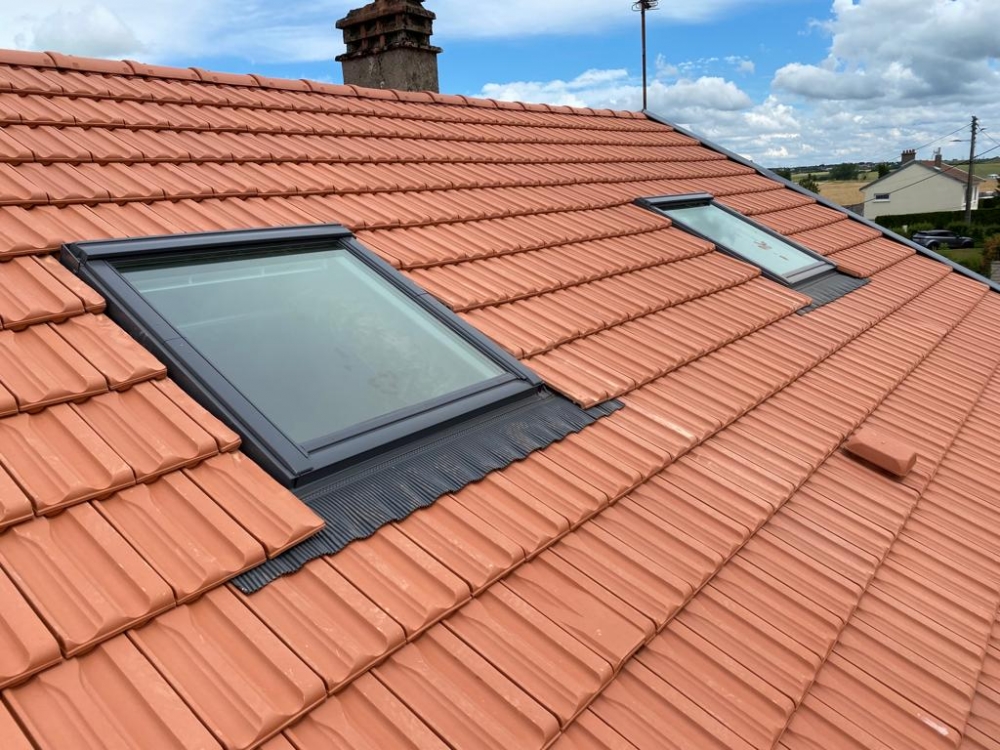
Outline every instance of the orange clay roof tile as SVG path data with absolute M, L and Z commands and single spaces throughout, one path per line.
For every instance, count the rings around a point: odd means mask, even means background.
M 107 380 L 68 343 L 46 324 L 39 324 L 17 332 L 0 330 L 0 381 L 15 397 L 21 411 L 34 412 L 54 403 L 82 400 L 107 390 Z
M 139 746 L 190 750 L 218 750 L 219 745 L 156 670 L 123 635 L 105 644 L 86 656 L 63 663 L 26 684 L 5 693 L 13 712 L 40 747 L 48 750 L 79 745 L 82 740 L 115 750 L 123 750 Z M 52 721 L 52 716 L 60 716 L 62 721 Z
M 24 414 L 0 420 L 0 461 L 31 500 L 37 514 L 50 513 L 72 504 L 108 495 L 135 482 L 135 476 L 127 464 L 67 405 L 58 405 L 33 415 Z
M 262 469 L 239 452 L 230 452 L 211 458 L 190 469 L 184 470 L 186 474 L 220 506 L 264 546 L 268 557 L 272 557 L 322 529 L 322 520 L 289 492 L 275 483 Z
M 273 584 L 244 599 L 245 603 L 281 637 L 324 681 L 328 691 L 334 692 L 348 684 L 357 676 L 403 644 L 406 637 L 402 627 L 325 561 L 315 560 L 293 575 L 280 579 Z
M 41 519 L 9 529 L 0 539 L 0 562 L 54 633 L 65 655 L 70 656 L 87 649 L 97 642 L 139 623 L 174 605 L 174 598 L 168 586 L 90 504 L 81 504 L 51 519 Z
M 545 747 L 557 734 L 560 727 L 555 717 L 532 699 L 524 690 L 499 671 L 442 625 L 431 630 L 418 640 L 406 646 L 374 670 L 374 675 L 452 747 L 457 749 L 486 748 L 493 750 L 514 747 Z
M 418 716 L 378 680 L 370 675 L 364 675 L 356 680 L 346 689 L 333 696 L 285 733 L 296 750 L 379 750 L 390 747 L 406 750 L 444 750 L 447 746 Z
M 118 390 L 125 389 L 145 380 L 161 377 L 166 374 L 166 368 L 107 317 L 103 315 L 85 315 L 71 318 L 64 323 L 53 325 L 51 329 L 103 375 L 110 388 Z
M 131 466 L 137 481 L 150 481 L 168 472 L 200 462 L 218 452 L 218 446 L 214 439 L 151 383 L 143 383 L 123 392 L 111 392 L 72 407 L 88 424 L 106 439 L 113 449 Z
M 0 653 L 0 688 L 4 688 L 52 665 L 59 662 L 62 658 L 58 643 L 28 602 L 7 576 L 0 569 L 0 631 L 4 637 L 5 648 Z
M 472 595 L 468 585 L 394 527 L 386 527 L 378 534 L 364 540 L 355 541 L 330 561 L 334 568 L 386 612 L 403 627 L 408 638 L 413 638 L 445 614 L 464 604 Z
M 230 577 L 262 562 L 266 558 L 262 546 L 255 540 L 181 472 L 174 472 L 156 481 L 128 488 L 105 500 L 95 503 L 95 507 L 129 542 L 171 587 L 178 602 L 190 599 Z
M 613 677 L 610 665 L 509 590 L 499 586 L 489 590 L 447 620 L 445 624 L 451 631 L 524 689 L 557 717 L 563 727 L 567 726 L 587 704 L 591 696 L 609 682 Z
M 233 750 L 250 748 L 268 738 L 324 699 L 325 691 L 322 681 L 226 587 L 212 591 L 195 602 L 177 608 L 142 628 L 131 632 L 129 637 L 224 747 Z
M 0 375 L 0 609 L 0 626 L 19 647 L 0 651 L 0 745 L 198 748 L 454 747 L 597 748 L 676 747 L 990 747 L 1000 731 L 1000 540 L 994 490 L 1000 411 L 1000 302 L 982 285 L 642 114 L 389 91 L 0 50 Z M 344 222 L 367 245 L 573 398 L 588 405 L 619 395 L 626 408 L 247 598 L 223 581 L 320 530 L 321 519 L 236 450 L 240 438 L 189 397 L 137 343 L 100 314 L 106 303 L 50 252 L 78 240 L 322 222 Z M 639 196 L 708 192 L 871 283 L 806 315 L 793 314 L 810 301 L 631 201 Z M 847 456 L 841 444 L 859 429 L 881 429 L 914 446 L 917 465 L 902 481 Z

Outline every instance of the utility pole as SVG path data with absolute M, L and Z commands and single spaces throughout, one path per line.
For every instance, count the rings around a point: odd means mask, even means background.
M 965 223 L 970 226 L 972 222 L 972 201 L 974 177 L 974 168 L 975 148 L 978 125 L 978 120 L 976 116 L 973 116 L 971 122 L 971 130 L 970 151 L 967 182 L 966 189 Z
M 643 110 L 647 110 L 647 56 L 646 33 L 646 14 L 647 10 L 655 10 L 658 6 L 660 0 L 637 0 L 633 4 L 632 9 L 641 13 L 642 56 L 643 92 L 642 90 L 643 104 Z

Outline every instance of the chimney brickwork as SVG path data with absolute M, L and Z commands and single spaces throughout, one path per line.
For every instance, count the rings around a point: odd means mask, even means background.
M 439 91 L 437 56 L 443 50 L 430 44 L 435 14 L 422 7 L 422 0 L 376 0 L 362 8 L 351 11 L 335 25 L 343 31 L 347 51 L 335 59 L 342 64 L 344 83 L 366 87 L 415 91 Z
M 916 152 L 913 148 L 908 150 L 904 150 L 901 155 L 901 165 L 904 165 L 915 160 L 916 158 Z

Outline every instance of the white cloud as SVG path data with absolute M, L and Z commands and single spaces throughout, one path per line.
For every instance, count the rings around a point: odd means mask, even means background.
M 129 25 L 124 22 L 115 12 L 102 5 L 88 5 L 76 10 L 58 11 L 40 19 L 33 29 L 32 46 L 42 49 L 60 51 L 71 48 L 79 54 L 100 57 L 128 57 L 143 53 L 145 48 Z
M 630 0 L 524 0 L 480 1 L 472 12 L 469 0 L 432 0 L 426 7 L 438 14 L 437 33 L 444 39 L 455 36 L 466 38 L 487 37 L 518 37 L 547 34 L 601 34 L 608 26 L 636 23 Z M 783 3 L 791 5 L 799 0 L 669 0 L 649 15 L 649 23 L 705 23 L 736 10 L 745 11 L 748 6 L 765 6 Z
M 358 4 L 357 0 L 317 0 L 308 4 L 291 2 L 278 3 L 260 0 L 104 0 L 85 2 L 66 0 L 34 0 L 28 5 L 9 0 L 0 4 L 0 46 L 27 49 L 53 49 L 64 53 L 113 58 L 136 57 L 152 62 L 197 58 L 213 55 L 231 55 L 255 63 L 329 60 L 342 50 L 341 36 L 333 27 L 333 21 Z
M 740 73 L 746 75 L 753 75 L 756 71 L 756 66 L 753 60 L 744 57 L 736 56 L 727 56 L 724 61 L 732 66 Z
M 531 81 L 486 84 L 479 93 L 483 96 L 496 99 L 619 109 L 641 109 L 642 95 L 641 81 L 632 80 L 625 69 L 610 70 L 590 70 L 571 80 Z M 733 112 L 752 107 L 753 103 L 749 96 L 732 82 L 718 77 L 703 76 L 696 79 L 683 78 L 674 82 L 669 82 L 655 78 L 650 82 L 648 94 L 650 109 L 668 114 L 676 120 L 708 111 L 721 112 Z

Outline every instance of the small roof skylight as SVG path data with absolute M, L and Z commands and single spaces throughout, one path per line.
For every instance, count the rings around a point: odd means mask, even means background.
M 67 246 L 65 253 L 71 265 L 106 296 L 123 325 L 166 361 L 172 375 L 240 432 L 251 454 L 291 487 L 327 469 L 494 404 L 535 391 L 540 381 L 520 364 L 354 240 L 343 228 L 326 226 L 89 243 Z
M 769 276 L 791 286 L 835 270 L 836 266 L 821 256 L 791 242 L 776 233 L 713 201 L 711 194 L 645 199 L 647 204 L 668 216 L 685 230 L 709 240 L 726 252 L 758 266 Z

